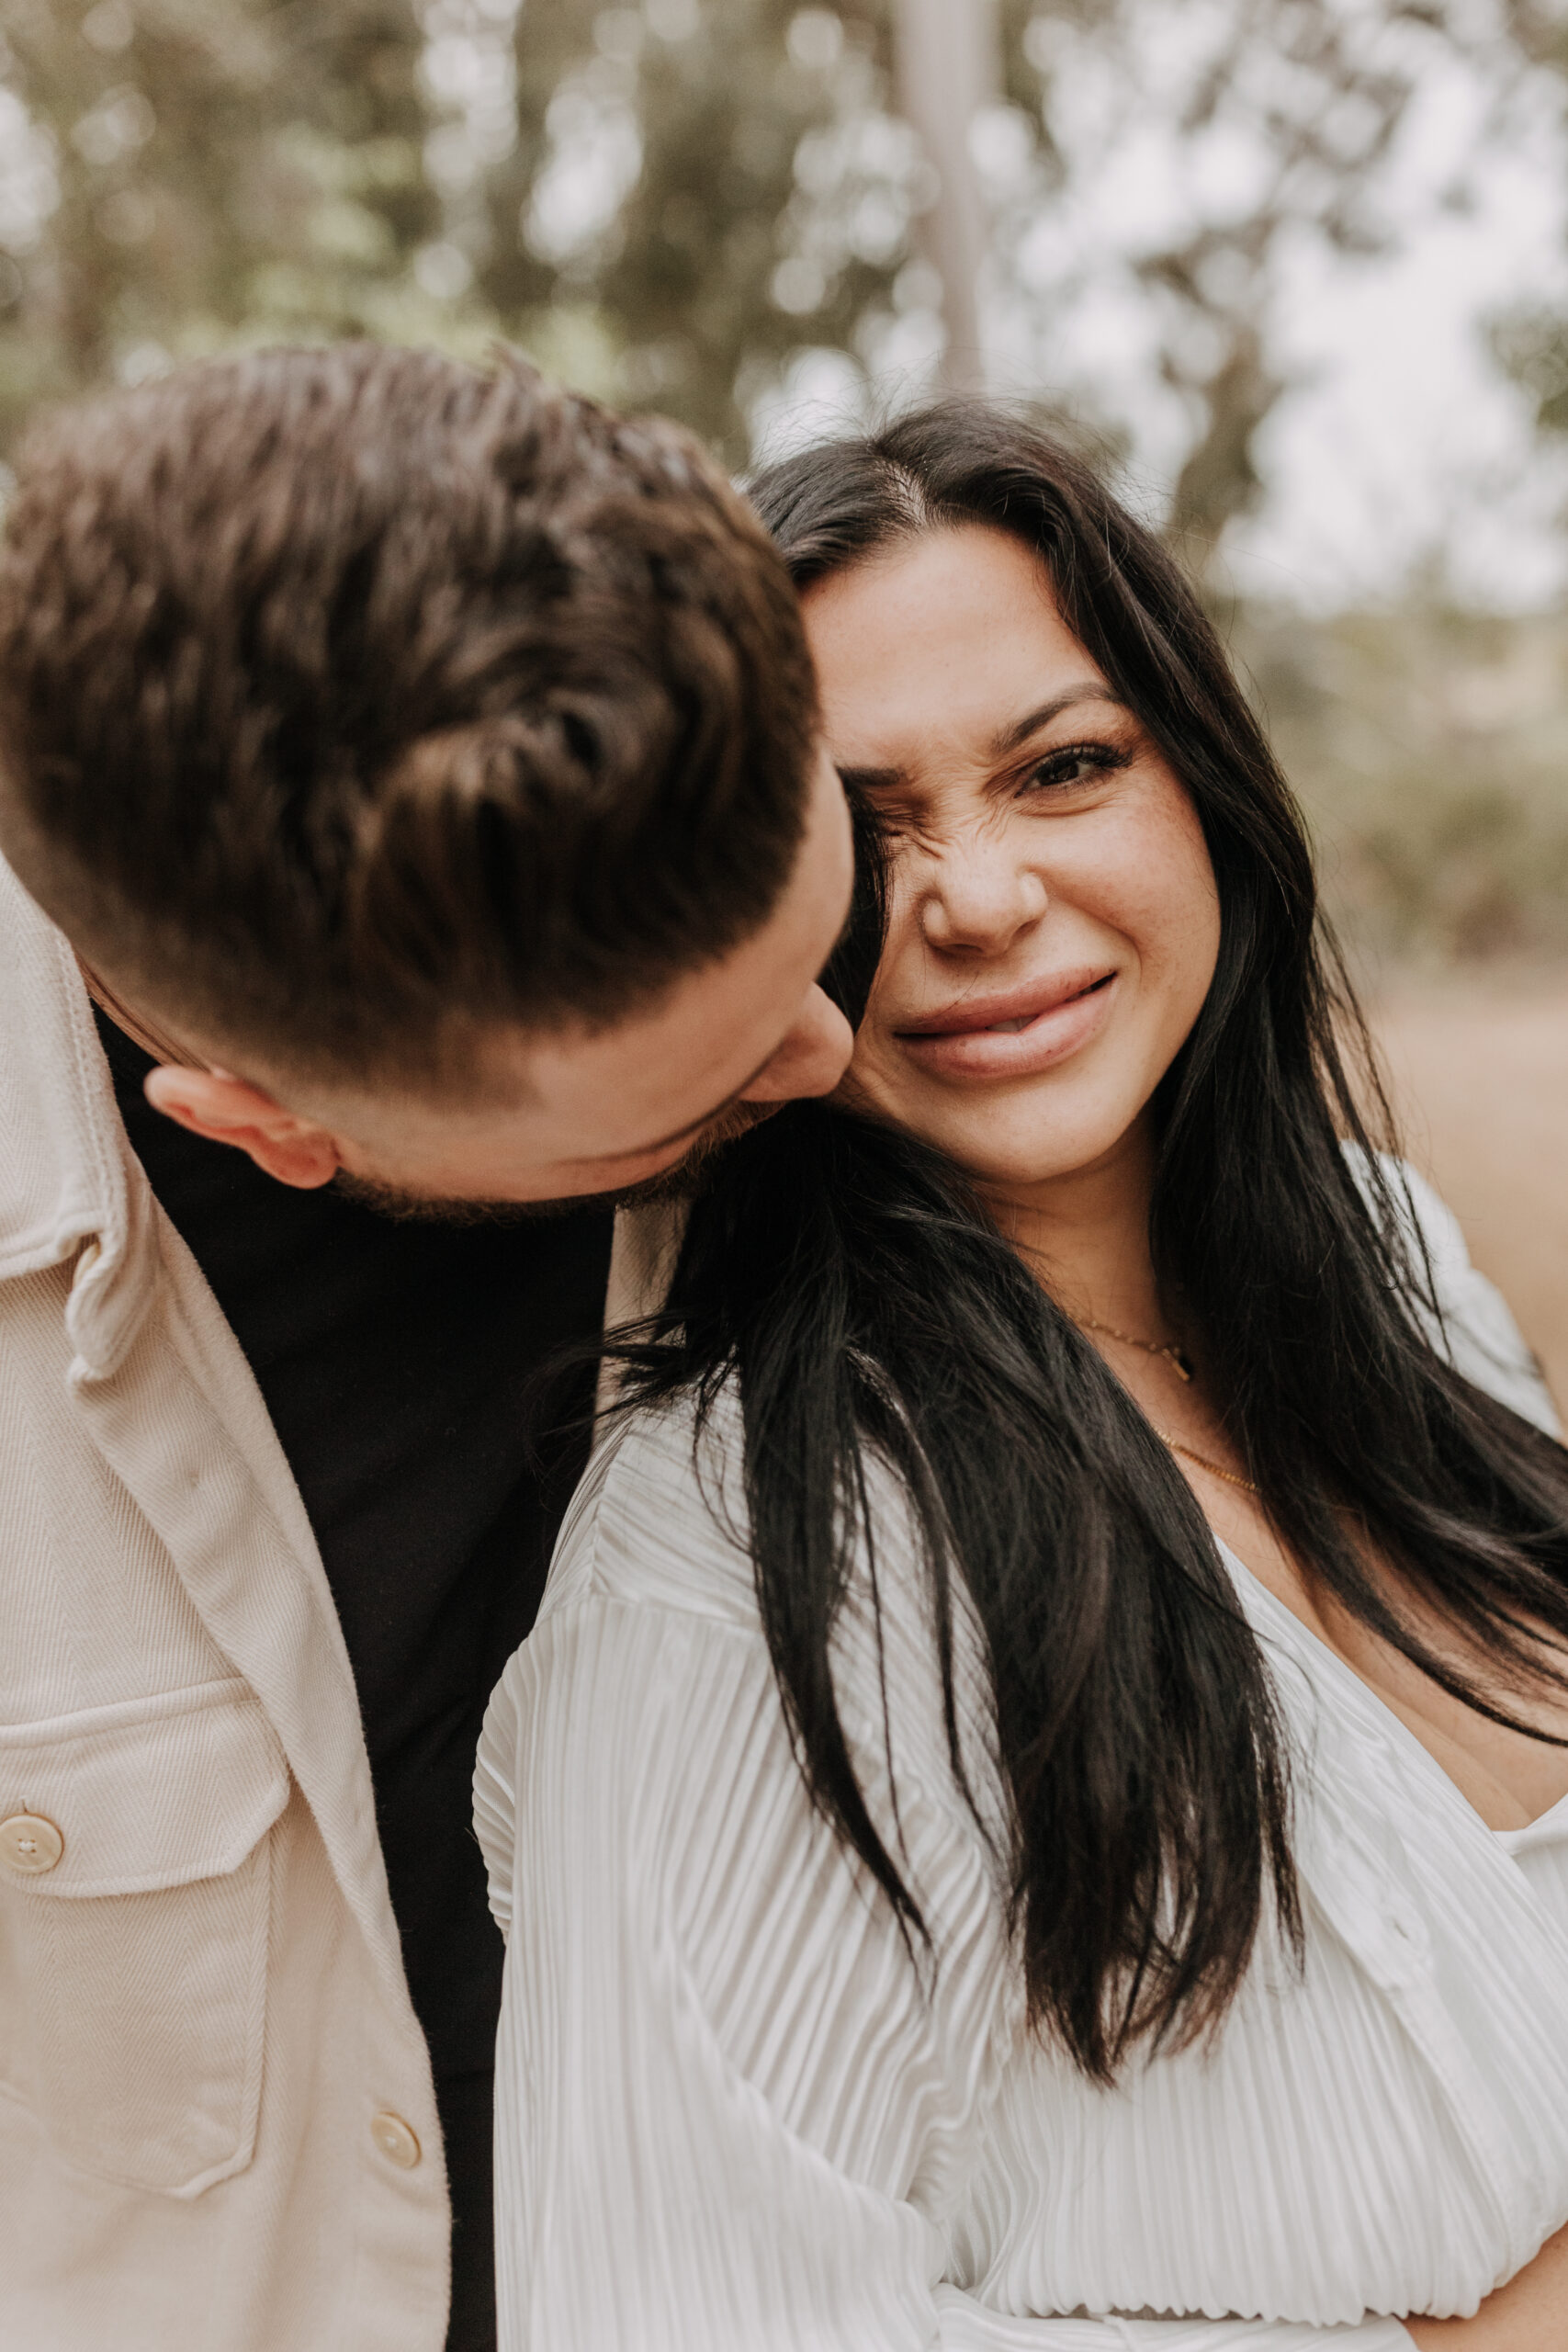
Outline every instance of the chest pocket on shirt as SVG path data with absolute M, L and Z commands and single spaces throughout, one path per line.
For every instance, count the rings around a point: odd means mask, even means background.
M 134 2188 L 188 2198 L 246 2165 L 254 2150 L 265 2034 L 273 1830 L 289 1795 L 283 1751 L 249 1685 L 238 1679 L 0 1731 L 0 2087 L 29 2107 L 58 2154 L 79 2169 Z

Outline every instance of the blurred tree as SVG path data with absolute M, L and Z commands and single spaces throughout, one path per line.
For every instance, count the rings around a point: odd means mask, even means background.
M 1555 435 L 1568 433 L 1568 322 L 1553 309 L 1532 308 L 1506 313 L 1490 323 L 1492 347 L 1503 368 L 1525 391 L 1534 405 L 1536 427 L 1543 434 Z
M 938 183 L 895 97 L 897 0 L 0 0 L 0 439 L 34 399 L 240 339 L 358 333 L 476 345 L 498 327 L 533 347 L 547 366 L 614 398 L 673 410 L 739 463 L 771 398 L 802 353 L 839 354 L 845 398 L 906 399 L 933 380 L 942 307 L 921 229 Z M 1174 482 L 1170 527 L 1199 570 L 1259 493 L 1258 439 L 1288 382 L 1275 308 L 1282 255 L 1311 241 L 1359 254 L 1385 241 L 1383 171 L 1431 53 L 1492 46 L 1486 72 L 1568 65 L 1559 0 L 1222 0 L 1185 12 L 1162 0 L 984 0 L 998 28 L 1002 86 L 973 144 L 993 225 L 989 319 L 1004 327 L 1004 380 L 1061 385 L 1060 285 L 1032 283 L 1015 266 L 1031 235 L 1103 187 L 1140 141 L 1161 137 L 1178 156 L 1219 155 L 1214 198 L 1176 179 L 1166 221 L 1111 258 L 1155 330 L 1156 371 L 1187 408 L 1191 435 Z M 1535 392 L 1546 424 L 1568 424 L 1568 328 L 1535 317 L 1499 327 L 1500 354 Z M 1078 102 L 1086 57 L 1099 73 L 1088 114 Z
M 0 178 L 0 432 L 8 433 L 30 401 L 117 376 L 147 375 L 178 356 L 237 339 L 405 331 L 420 311 L 410 256 L 440 225 L 440 207 L 423 175 L 422 149 L 431 113 L 419 76 L 424 37 L 412 0 L 99 0 L 85 8 L 53 0 L 0 0 L 0 96 L 8 107 L 9 187 Z
M 589 13 L 575 0 L 525 0 L 516 28 L 519 142 L 491 183 L 492 252 L 483 288 L 516 334 L 548 354 L 564 334 L 596 337 L 606 390 L 677 413 L 739 462 L 749 449 L 748 406 L 795 351 L 810 345 L 863 353 L 908 256 L 910 220 L 933 191 L 917 141 L 888 107 L 889 17 L 877 0 L 804 9 L 783 0 L 658 0 Z
M 1498 362 L 1532 400 L 1539 429 L 1549 436 L 1568 433 L 1568 321 L 1555 306 L 1530 306 L 1503 313 L 1491 322 L 1491 340 Z M 1568 96 L 1568 19 L 1558 7 L 1539 0 L 1503 0 L 1510 32 L 1523 58 L 1553 73 Z
M 1172 185 L 1169 243 L 1150 240 L 1123 257 L 1161 313 L 1158 370 L 1192 415 L 1192 438 L 1173 486 L 1168 528 L 1195 572 L 1208 576 L 1225 526 L 1258 503 L 1258 435 L 1291 381 L 1279 358 L 1275 306 L 1281 253 L 1317 241 L 1339 254 L 1366 256 L 1393 243 L 1384 203 L 1384 168 L 1435 47 L 1462 47 L 1472 39 L 1451 8 L 1420 0 L 1376 0 L 1352 10 L 1333 0 L 1224 0 L 1188 25 L 1180 53 L 1173 60 L 1167 0 L 1056 0 L 1034 10 L 1023 34 L 1023 51 L 1033 64 L 1058 188 L 1084 164 L 1068 124 L 1054 128 L 1055 80 L 1070 54 L 1089 52 L 1116 72 L 1119 96 L 1112 119 L 1095 125 L 1104 149 L 1127 132 L 1164 130 L 1186 158 L 1216 157 L 1213 196 Z
M 944 344 L 939 373 L 942 388 L 954 393 L 984 390 L 987 367 L 981 323 L 983 285 L 994 232 L 976 168 L 976 128 L 1001 96 L 1002 74 L 997 0 L 894 0 L 894 44 L 899 104 L 939 175 L 940 192 L 919 225 L 921 247 L 941 281 Z
M 931 382 L 939 331 L 920 221 L 937 186 L 929 160 L 896 111 L 893 35 L 901 0 L 844 0 L 835 8 L 776 0 L 650 0 L 594 10 L 579 0 L 525 0 L 515 26 L 517 145 L 491 179 L 484 292 L 499 315 L 547 360 L 613 396 L 670 408 L 741 461 L 760 401 L 804 348 L 848 353 L 881 396 L 897 398 Z M 995 310 L 1028 308 L 1030 290 L 1008 276 L 1012 249 L 1082 179 L 1083 157 L 1053 122 L 1053 85 L 1067 43 L 1094 51 L 1121 111 L 1111 135 L 1161 120 L 1177 141 L 1247 151 L 1247 187 L 1226 177 L 1222 203 L 1173 217 L 1169 237 L 1124 256 L 1160 324 L 1159 369 L 1192 417 L 1191 441 L 1174 487 L 1169 527 L 1197 570 L 1207 571 L 1226 526 L 1258 502 L 1258 435 L 1287 386 L 1272 310 L 1281 251 L 1313 238 L 1343 254 L 1368 254 L 1388 242 L 1382 176 L 1433 47 L 1476 47 L 1475 12 L 1427 0 L 1221 0 L 1188 23 L 1183 71 L 1164 80 L 1150 65 L 1170 0 L 998 0 L 1002 86 L 974 142 L 992 207 Z M 1058 383 L 1047 293 L 1032 356 L 1035 379 Z

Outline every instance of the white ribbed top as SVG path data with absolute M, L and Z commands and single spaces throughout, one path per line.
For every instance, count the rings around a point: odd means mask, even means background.
M 886 1481 L 875 1497 L 896 1823 L 868 1597 L 853 1589 L 836 1642 L 836 1674 L 857 1769 L 884 1837 L 898 1837 L 938 1951 L 934 1974 L 912 1962 L 882 1900 L 808 1806 L 791 1752 L 757 1615 L 739 1483 L 739 1408 L 723 1399 L 695 1464 L 689 1411 L 638 1416 L 598 1452 L 563 1532 L 540 1620 L 494 1696 L 475 1787 L 495 1911 L 510 1939 L 497 2074 L 497 2215 L 502 2352 L 1290 2352 L 1329 2340 L 1365 2352 L 1409 2351 L 1404 2329 L 1376 2312 L 1467 2312 L 1568 2218 L 1568 1800 L 1527 1831 L 1491 1833 L 1404 1724 L 1232 1556 L 1238 1592 L 1273 1662 L 1297 1765 L 1296 1845 L 1307 1909 L 1307 1962 L 1298 1976 L 1268 1938 L 1214 2046 L 1140 2062 L 1112 2092 L 1098 2091 L 1027 2031 L 993 1863 L 950 1768 L 925 1600 L 898 1495 Z M 1462 1368 L 1551 1427 L 1552 1411 L 1502 1302 L 1470 1267 L 1456 1227 L 1423 1188 L 1420 1205 Z M 968 1625 L 956 1660 L 961 1731 L 973 1784 L 999 1818 L 987 1683 Z

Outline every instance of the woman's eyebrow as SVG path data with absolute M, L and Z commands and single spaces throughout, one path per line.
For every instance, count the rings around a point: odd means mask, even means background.
M 1025 743 L 1031 737 L 1069 709 L 1090 701 L 1124 708 L 1112 688 L 1101 681 L 1085 680 L 1066 688 L 993 736 L 988 755 L 998 762 Z M 864 766 L 839 763 L 836 771 L 847 791 L 886 792 L 908 783 L 907 772 L 898 766 Z
M 1021 746 L 1032 736 L 1070 708 L 1089 701 L 1120 705 L 1119 698 L 1108 684 L 1098 681 L 1083 681 L 1066 689 L 993 737 L 991 755 L 999 760 Z

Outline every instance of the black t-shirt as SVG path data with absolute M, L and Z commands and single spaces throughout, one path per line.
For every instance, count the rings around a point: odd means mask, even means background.
M 343 1626 L 359 1694 L 388 1874 L 413 2002 L 430 2045 L 452 2188 L 454 2293 L 448 2352 L 493 2352 L 495 2338 L 491 2186 L 491 2083 L 504 1947 L 488 1911 L 483 1864 L 470 1820 L 475 1747 L 491 1690 L 536 1614 L 556 1529 L 586 1453 L 585 1433 L 551 1437 L 535 1464 L 522 1396 L 532 1372 L 564 1341 L 595 1338 L 603 1317 L 612 1221 L 602 1210 L 503 1226 L 394 1223 L 334 1192 L 293 1190 L 266 1177 L 242 1151 L 195 1136 L 151 1108 L 141 1088 L 152 1059 L 102 1015 L 98 1021 L 125 1125 L 158 1199 L 197 1259 L 251 1365 L 313 1527 Z M 590 1398 L 586 1374 L 570 1402 L 579 1415 Z

